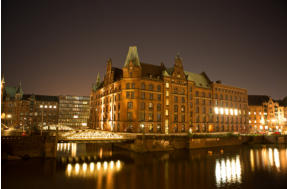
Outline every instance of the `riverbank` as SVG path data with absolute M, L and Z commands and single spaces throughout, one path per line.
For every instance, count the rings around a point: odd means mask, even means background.
M 55 158 L 57 153 L 57 137 L 53 136 L 1 136 L 1 160 L 18 159 L 39 158 Z
M 115 144 L 115 146 L 124 149 L 135 152 L 143 153 L 144 152 L 167 151 L 183 149 L 191 149 L 210 148 L 215 147 L 234 146 L 248 144 L 252 145 L 253 144 L 287 144 L 287 135 L 272 136 L 268 136 L 260 135 L 256 136 L 252 135 L 234 135 L 230 134 L 220 135 L 195 134 L 193 135 L 181 135 L 183 136 L 177 135 L 138 135 L 134 141 L 135 142 L 129 143 Z

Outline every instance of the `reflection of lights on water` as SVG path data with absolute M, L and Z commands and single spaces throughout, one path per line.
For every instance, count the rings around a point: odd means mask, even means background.
M 273 165 L 273 152 L 272 148 L 270 148 L 268 149 L 269 163 L 272 167 Z
M 268 150 L 265 148 L 259 149 L 261 150 L 256 149 L 256 159 L 254 159 L 253 150 L 254 149 L 250 149 L 250 157 L 251 169 L 254 170 L 254 165 L 256 162 L 256 167 L 259 168 L 271 168 L 275 166 L 279 171 L 282 162 L 280 162 L 280 157 L 282 161 L 287 158 L 287 153 L 285 156 L 281 154 L 281 157 L 277 148 L 268 148 Z M 280 153 L 283 152 L 287 149 L 280 149 Z M 261 153 L 259 152 L 260 150 L 261 152 Z
M 241 183 L 241 166 L 240 162 L 239 155 L 238 156 L 230 158 L 225 159 L 221 159 L 221 160 L 222 161 L 216 160 L 215 172 L 216 178 L 216 182 L 219 187 L 221 184 L 230 183 Z
M 116 164 L 114 161 L 106 162 L 108 161 L 102 162 L 97 162 L 96 164 L 93 162 L 89 163 L 89 165 L 87 163 L 83 163 L 81 164 L 77 163 L 74 165 L 70 164 L 67 164 L 66 171 L 66 175 L 70 177 L 71 176 L 82 177 L 80 176 L 88 177 L 97 176 L 97 174 L 107 174 L 114 173 L 120 171 L 122 166 L 122 162 L 118 160 L 117 160 Z M 95 169 L 95 164 L 97 167 L 97 169 Z
M 277 148 L 275 148 L 274 151 L 274 156 L 275 166 L 279 169 L 280 168 L 280 164 L 279 153 Z
M 254 171 L 254 152 L 251 148 L 250 153 L 250 160 L 251 166 L 251 170 Z
M 84 162 L 82 166 L 84 167 L 82 167 L 83 171 L 86 171 L 87 169 L 87 164 L 85 163 Z
M 99 171 L 101 167 L 101 163 L 99 161 L 97 164 L 97 168 Z
M 107 164 L 106 160 L 104 163 L 104 169 L 106 170 L 108 165 Z
M 114 161 L 111 161 L 110 164 L 110 166 L 113 170 L 114 165 Z
M 90 170 L 91 172 L 94 171 L 94 163 L 92 161 L 90 164 Z
M 119 160 L 116 162 L 116 166 L 118 170 L 121 168 L 121 162 Z
M 76 162 L 75 168 L 75 172 L 78 173 L 80 168 L 79 164 L 77 163 Z

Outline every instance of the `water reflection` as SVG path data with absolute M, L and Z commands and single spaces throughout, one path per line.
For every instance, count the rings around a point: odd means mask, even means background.
M 232 157 L 222 158 L 221 160 L 217 159 L 216 162 L 215 171 L 216 183 L 218 187 L 219 187 L 224 184 L 229 183 L 241 183 L 241 165 L 239 155 L 235 156 L 237 157 Z
M 87 157 L 89 156 L 95 158 L 99 158 L 101 159 L 107 157 L 111 157 L 112 155 L 112 148 L 110 144 L 103 144 L 85 143 L 58 143 L 57 146 L 57 156 L 60 157 L 71 157 L 75 158 L 80 157 Z
M 123 164 L 124 163 L 119 160 L 118 159 L 115 163 L 114 161 L 94 162 L 86 163 L 86 162 L 79 164 L 81 163 L 70 164 L 72 163 L 67 164 L 66 169 L 66 173 L 65 171 L 66 176 L 71 177 L 95 177 L 108 175 L 109 176 L 115 173 L 120 171 L 122 168 Z
M 264 147 L 259 149 L 251 148 L 249 154 L 250 152 L 250 162 L 251 170 L 253 173 L 257 169 L 269 170 L 269 171 L 274 169 L 277 171 L 287 171 L 287 166 L 286 168 L 287 160 L 287 148 L 267 147 L 269 148 Z

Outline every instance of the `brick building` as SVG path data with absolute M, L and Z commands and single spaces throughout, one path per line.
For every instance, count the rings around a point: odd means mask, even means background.
M 112 67 L 112 59 L 107 60 L 107 69 L 103 81 L 98 76 L 97 81 L 92 88 L 90 106 L 90 117 L 89 124 L 91 128 L 120 132 L 140 132 L 165 133 L 192 132 L 240 132 L 244 133 L 248 131 L 248 123 L 247 90 L 222 84 L 220 81 L 212 82 L 205 73 L 198 74 L 185 71 L 181 57 L 176 55 L 173 67 L 167 69 L 164 64 L 155 65 L 144 63 L 140 61 L 136 47 L 130 47 L 123 68 Z
M 263 132 L 281 132 L 285 131 L 286 119 L 287 118 L 286 111 L 286 107 L 282 106 L 277 102 L 272 99 L 271 97 L 263 95 L 249 95 L 248 98 L 249 114 L 249 118 L 250 132 L 254 133 Z

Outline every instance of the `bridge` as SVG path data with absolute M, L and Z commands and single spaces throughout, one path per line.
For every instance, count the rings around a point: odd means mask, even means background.
M 132 134 L 122 133 L 116 133 L 105 131 L 93 130 L 89 129 L 86 129 L 82 130 L 75 130 L 63 133 L 57 137 L 59 142 L 64 142 L 93 143 L 118 143 L 132 141 L 136 139 L 136 135 Z

